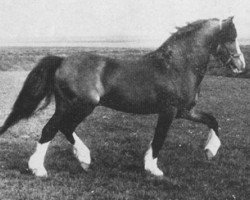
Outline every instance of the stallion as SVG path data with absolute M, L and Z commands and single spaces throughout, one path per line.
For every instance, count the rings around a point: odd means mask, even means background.
M 215 156 L 221 144 L 218 133 L 218 123 L 214 116 L 205 112 L 197 111 L 194 107 L 197 101 L 200 85 L 206 72 L 211 55 L 217 58 L 225 65 L 231 68 L 234 73 L 242 73 L 245 69 L 245 61 L 237 40 L 237 33 L 232 17 L 222 20 L 215 18 L 195 21 L 179 29 L 174 33 L 157 49 L 135 60 L 114 59 L 94 54 L 83 52 L 63 58 L 58 56 L 45 56 L 28 75 L 9 115 L 0 130 L 0 135 L 20 120 L 31 117 L 38 109 L 40 102 L 45 98 L 45 104 L 40 109 L 44 108 L 51 102 L 51 97 L 55 96 L 55 112 L 43 129 L 34 154 L 30 158 L 28 163 L 30 170 L 38 177 L 47 177 L 47 172 L 44 166 L 45 155 L 50 142 L 59 130 L 73 146 L 73 153 L 86 171 L 91 163 L 90 151 L 73 130 L 98 106 L 103 106 L 120 111 L 138 114 L 158 114 L 158 120 L 153 139 L 144 157 L 144 169 L 156 176 L 163 176 L 163 171 L 159 169 L 157 164 L 159 152 L 162 147 L 173 119 L 181 118 L 204 124 L 210 129 L 205 150 L 206 154 L 209 159 Z

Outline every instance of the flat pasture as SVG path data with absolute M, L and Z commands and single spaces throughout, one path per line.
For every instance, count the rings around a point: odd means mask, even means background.
M 45 166 L 49 173 L 49 178 L 37 178 L 29 173 L 27 163 L 30 156 L 34 151 L 36 143 L 40 136 L 42 128 L 54 112 L 54 103 L 28 120 L 23 120 L 8 130 L 0 139 L 0 199 L 4 200 L 29 199 L 43 200 L 94 199 L 126 199 L 201 200 L 205 199 L 232 200 L 248 200 L 250 195 L 250 79 L 244 78 L 234 78 L 208 75 L 202 83 L 201 96 L 197 105 L 197 109 L 213 113 L 220 125 L 220 135 L 222 146 L 217 156 L 211 161 L 206 160 L 203 151 L 209 129 L 203 125 L 183 120 L 175 120 L 171 128 L 159 158 L 159 165 L 165 174 L 165 178 L 159 179 L 151 176 L 143 170 L 143 156 L 152 138 L 157 119 L 157 115 L 136 115 L 119 112 L 110 109 L 99 107 L 83 122 L 78 126 L 76 131 L 80 137 L 91 150 L 92 164 L 88 173 L 84 172 L 73 155 L 71 146 L 66 140 L 62 134 L 58 133 L 55 139 L 51 143 L 46 156 Z M 48 54 L 54 54 L 64 56 L 83 50 L 113 57 L 133 59 L 149 51 L 148 49 L 138 49 L 130 50 L 126 49 L 86 48 L 56 48 L 51 47 L 45 48 L 27 48 L 7 48 L 1 49 L 0 66 L 0 126 L 7 116 L 17 96 L 28 73 L 42 57 Z M 247 61 L 250 56 L 250 48 L 244 47 Z M 210 66 L 212 72 L 216 66 Z

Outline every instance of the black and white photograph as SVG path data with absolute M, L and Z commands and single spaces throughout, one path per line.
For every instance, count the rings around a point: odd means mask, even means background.
M 0 0 L 0 200 L 250 200 L 250 6 L 249 0 L 54 0 Z

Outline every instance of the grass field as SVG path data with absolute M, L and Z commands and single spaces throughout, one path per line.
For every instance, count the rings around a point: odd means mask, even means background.
M 211 76 L 207 76 L 202 84 L 202 95 L 198 104 L 198 109 L 213 113 L 220 123 L 220 135 L 222 146 L 214 160 L 208 161 L 204 158 L 203 150 L 208 131 L 206 127 L 202 125 L 183 120 L 176 120 L 173 124 L 159 158 L 159 165 L 166 175 L 164 179 L 156 179 L 143 171 L 143 157 L 149 143 L 152 138 L 157 116 L 153 115 L 145 116 L 127 114 L 100 107 L 82 123 L 78 127 L 76 131 L 81 138 L 90 148 L 93 161 L 89 172 L 85 173 L 71 151 L 71 146 L 59 132 L 51 144 L 46 157 L 45 166 L 50 174 L 47 179 L 36 178 L 27 171 L 27 162 L 35 147 L 35 142 L 39 139 L 41 130 L 54 111 L 53 104 L 27 121 L 22 121 L 7 131 L 0 139 L 0 200 L 15 199 L 47 199 L 51 200 L 56 199 L 94 199 L 161 199 L 168 200 L 172 199 L 197 200 L 210 199 L 227 200 L 248 200 L 250 195 L 250 88 L 250 79 L 241 79 Z M 8 114 L 28 72 L 40 58 L 47 54 L 68 55 L 81 50 L 96 52 L 103 55 L 109 55 L 113 57 L 127 57 L 132 59 L 149 51 L 148 49 L 130 50 L 126 49 L 60 48 L 5 48 L 0 50 L 1 54 L 0 69 L 5 71 L 0 72 L 0 123 L 1 125 Z M 244 48 L 245 52 L 250 52 L 250 49 Z M 245 56 L 249 60 L 250 53 Z

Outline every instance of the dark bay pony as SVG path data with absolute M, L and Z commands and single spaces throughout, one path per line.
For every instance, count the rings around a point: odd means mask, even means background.
M 73 147 L 73 151 L 84 169 L 87 169 L 91 161 L 90 152 L 74 131 L 78 124 L 84 120 L 97 106 L 103 106 L 126 112 L 142 114 L 155 114 L 159 115 L 154 137 L 145 155 L 145 170 L 157 176 L 162 176 L 163 172 L 157 167 L 157 158 L 172 121 L 176 118 L 181 118 L 205 124 L 210 129 L 208 141 L 205 147 L 208 158 L 214 157 L 221 144 L 218 135 L 218 123 L 212 115 L 194 109 L 200 84 L 207 70 L 207 66 L 211 55 L 215 56 L 236 73 L 244 72 L 245 62 L 237 41 L 236 29 L 232 17 L 224 20 L 212 19 L 196 21 L 178 29 L 161 47 L 137 60 L 117 60 L 97 55 L 86 53 L 81 53 L 64 58 L 53 56 L 44 57 L 40 62 L 29 74 L 11 112 L 0 130 L 1 134 L 20 120 L 32 116 L 41 101 L 46 98 L 44 109 L 49 103 L 52 95 L 55 95 L 56 108 L 54 114 L 42 130 L 42 135 L 37 145 L 36 150 L 29 160 L 29 167 L 36 176 L 48 176 L 43 164 L 48 145 L 58 131 L 64 134 Z

